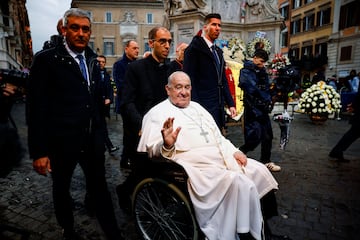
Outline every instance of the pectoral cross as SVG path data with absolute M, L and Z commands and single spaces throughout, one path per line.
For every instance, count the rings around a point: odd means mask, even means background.
M 209 142 L 209 140 L 207 136 L 209 133 L 206 131 L 201 127 L 201 130 L 200 135 L 204 137 L 207 143 Z

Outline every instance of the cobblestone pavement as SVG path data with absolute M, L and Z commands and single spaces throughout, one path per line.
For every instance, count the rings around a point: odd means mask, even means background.
M 338 120 L 329 120 L 323 125 L 314 125 L 306 115 L 295 113 L 295 118 L 291 125 L 290 141 L 285 150 L 281 150 L 278 146 L 280 134 L 278 124 L 273 122 L 274 137 L 273 146 L 273 161 L 281 165 L 283 171 L 273 174 L 279 183 L 279 190 L 277 194 L 279 209 L 279 216 L 272 219 L 270 225 L 274 233 L 289 235 L 293 240 L 307 239 L 312 240 L 325 239 L 359 239 L 360 233 L 360 140 L 356 141 L 346 152 L 345 157 L 350 159 L 350 163 L 337 163 L 328 159 L 328 153 L 342 135 L 349 127 L 346 119 Z M 58 226 L 54 217 L 51 192 L 51 178 L 38 175 L 32 169 L 32 162 L 27 154 L 19 167 L 17 167 L 5 178 L 0 179 L 0 224 L 6 224 L 30 233 L 29 240 L 54 240 L 61 239 L 61 230 Z M 88 216 L 83 205 L 85 185 L 82 172 L 78 167 L 75 172 L 71 189 L 73 197 L 75 201 L 74 208 L 76 227 L 84 239 L 104 239 L 99 226 L 95 219 Z M 109 188 L 113 195 L 113 199 L 119 224 L 128 239 L 140 239 L 136 232 L 132 219 L 128 217 L 119 209 L 115 192 L 116 185 L 124 181 L 127 173 L 119 169 L 120 150 L 114 156 L 106 155 L 107 176 Z M 15 120 L 23 143 L 26 149 L 26 126 L 24 122 L 24 104 L 15 104 L 12 115 Z M 122 122 L 120 117 L 113 115 L 108 125 L 111 138 L 116 145 L 122 145 Z M 228 126 L 227 135 L 237 147 L 243 143 L 242 129 L 238 126 Z M 0 236 L 0 240 L 14 240 L 21 239 L 21 235 L 9 232 L 2 232 Z M 248 154 L 250 158 L 259 158 L 259 148 Z

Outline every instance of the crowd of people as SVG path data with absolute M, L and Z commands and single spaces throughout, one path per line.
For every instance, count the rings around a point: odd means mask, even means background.
M 239 86 L 244 92 L 244 144 L 238 148 L 223 136 L 225 125 L 225 105 L 229 110 L 231 118 L 237 114 L 234 101 L 226 78 L 225 63 L 222 51 L 215 43 L 221 32 L 221 15 L 216 13 L 210 13 L 205 17 L 203 27 L 190 43 L 181 43 L 176 46 L 176 57 L 172 62 L 167 62 L 173 41 L 171 32 L 166 27 L 158 26 L 151 29 L 148 34 L 148 44 L 151 49 L 147 56 L 139 57 L 139 45 L 135 39 L 125 42 L 123 57 L 114 63 L 112 76 L 106 71 L 106 57 L 94 53 L 88 46 L 91 35 L 91 19 L 86 11 L 71 7 L 58 24 L 58 35 L 51 37 L 55 41 L 44 44 L 44 50 L 35 54 L 31 68 L 27 96 L 27 114 L 29 154 L 33 161 L 34 170 L 41 175 L 51 175 L 55 216 L 62 229 L 64 239 L 81 239 L 75 228 L 70 189 L 72 175 L 78 163 L 82 167 L 86 181 L 86 205 L 97 218 L 107 239 L 124 239 L 116 219 L 105 176 L 105 150 L 112 154 L 121 148 L 114 145 L 108 135 L 106 118 L 110 118 L 110 104 L 114 102 L 116 114 L 120 114 L 123 122 L 123 144 L 119 168 L 130 168 L 130 173 L 125 182 L 117 186 L 116 191 L 120 207 L 127 213 L 131 208 L 131 193 L 150 163 L 144 159 L 161 156 L 182 165 L 189 177 L 188 189 L 200 229 L 208 239 L 264 239 L 274 238 L 267 220 L 278 214 L 275 193 L 279 187 L 272 173 L 282 169 L 271 160 L 271 152 L 273 135 L 269 115 L 272 97 L 269 88 L 270 84 L 264 64 L 269 58 L 268 53 L 261 48 L 256 49 L 251 59 L 245 60 L 244 67 L 240 72 Z M 329 156 L 344 160 L 343 153 L 352 142 L 359 137 L 359 120 L 355 118 L 350 129 L 331 152 Z M 2 106 L 7 97 L 15 92 L 16 87 L 8 84 L 2 88 L 0 102 Z M 258 161 L 247 157 L 246 153 L 255 149 L 261 144 L 261 154 Z M 359 80 L 356 74 L 348 81 L 352 91 L 358 92 Z M 6 116 L 0 116 L 0 129 L 8 127 Z M 352 107 L 358 119 L 359 93 Z M 288 239 L 285 235 L 276 238 Z M 116 88 L 111 84 L 112 77 Z M 114 88 L 117 94 L 114 100 Z

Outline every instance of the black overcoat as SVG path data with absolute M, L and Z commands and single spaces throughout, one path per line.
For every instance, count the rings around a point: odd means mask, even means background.
M 120 107 L 124 121 L 129 122 L 130 127 L 134 134 L 138 135 L 138 134 L 141 129 L 142 121 L 143 117 L 153 106 L 167 98 L 165 87 L 167 83 L 168 71 L 168 65 L 163 63 L 159 64 L 151 55 L 149 57 L 135 61 L 128 65 L 128 67 L 125 76 L 124 84 L 121 90 L 120 99 Z
M 231 95 L 225 73 L 225 63 L 222 51 L 219 47 L 216 47 L 221 64 L 220 71 L 217 71 L 215 60 L 211 51 L 203 38 L 199 36 L 195 36 L 190 44 L 185 51 L 183 69 L 190 77 L 192 85 L 192 100 L 197 102 L 210 112 L 219 127 L 223 127 L 225 124 L 225 114 L 224 110 L 225 104 L 229 107 L 234 107 L 235 105 Z
M 93 138 L 99 143 L 98 147 L 102 151 L 102 146 L 105 128 L 104 106 L 99 85 L 101 78 L 100 71 L 96 58 L 96 54 L 88 47 L 85 52 L 86 62 L 89 72 L 90 87 L 83 77 L 78 64 L 69 54 L 63 45 L 57 47 L 42 51 L 35 55 L 30 72 L 29 86 L 27 98 L 28 128 L 28 140 L 30 156 L 35 160 L 41 157 L 49 156 L 49 148 L 55 146 L 48 146 L 54 139 L 58 140 L 63 139 L 66 145 L 66 150 L 83 148 L 89 142 L 89 138 Z

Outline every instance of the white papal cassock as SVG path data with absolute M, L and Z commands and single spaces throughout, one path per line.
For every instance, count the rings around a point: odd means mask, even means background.
M 237 233 L 245 233 L 249 232 L 257 239 L 261 239 L 262 219 L 260 204 L 260 198 L 273 189 L 278 189 L 278 184 L 269 171 L 262 163 L 249 158 L 246 168 L 241 169 L 232 155 L 238 150 L 230 141 L 223 137 L 211 115 L 196 102 L 191 102 L 187 108 L 179 108 L 173 105 L 168 99 L 153 107 L 144 117 L 142 127 L 142 133 L 138 148 L 138 152 L 148 152 L 150 157 L 163 155 L 183 166 L 188 175 L 188 189 L 194 208 L 197 220 L 201 229 L 209 240 L 233 240 L 238 239 Z M 174 130 L 180 125 L 181 129 L 175 144 L 175 150 L 171 154 L 162 151 L 163 141 L 161 131 L 164 121 L 170 117 L 174 117 Z

